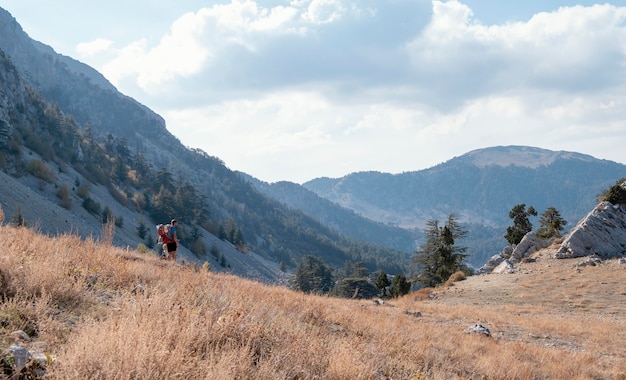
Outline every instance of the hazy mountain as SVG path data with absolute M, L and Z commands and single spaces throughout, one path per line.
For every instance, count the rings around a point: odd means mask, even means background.
M 31 209 L 34 203 L 15 195 L 0 193 L 0 202 L 8 215 L 20 206 L 24 214 L 37 219 L 43 232 L 58 233 L 60 225 L 83 236 L 97 235 L 102 216 L 86 213 L 78 205 L 82 200 L 76 194 L 77 183 L 90 185 L 93 201 L 109 208 L 115 216 L 124 216 L 123 226 L 117 228 L 115 244 L 134 246 L 144 241 L 137 236 L 136 228 L 141 221 L 153 226 L 164 219 L 154 220 L 146 211 L 156 195 L 145 179 L 156 181 L 157 173 L 201 201 L 207 210 L 196 210 L 208 216 L 208 220 L 193 226 L 191 220 L 180 220 L 190 236 L 199 236 L 207 248 L 215 247 L 220 256 L 226 256 L 224 269 L 247 276 L 254 267 L 268 268 L 252 275 L 271 282 L 279 278 L 278 263 L 283 263 L 287 269 L 294 268 L 303 255 L 317 255 L 333 266 L 341 266 L 347 261 L 364 261 L 370 270 L 381 269 L 394 273 L 406 267 L 408 254 L 393 249 L 349 239 L 318 221 L 261 193 L 238 173 L 231 171 L 219 159 L 199 150 L 185 147 L 167 130 L 163 119 L 145 106 L 119 92 L 95 70 L 71 58 L 56 54 L 52 48 L 30 39 L 10 14 L 0 8 L 0 50 L 4 52 L 0 64 L 0 78 L 10 78 L 0 84 L 0 130 L 2 159 L 0 163 L 8 181 L 10 189 L 25 186 L 37 200 L 39 211 Z M 232 227 L 242 234 L 247 254 L 243 254 L 214 236 L 224 227 Z M 61 209 L 54 190 L 64 186 L 69 187 L 75 205 L 71 210 Z M 33 178 L 27 168 L 31 161 L 44 161 L 47 173 L 58 173 L 45 180 Z M 209 255 L 195 255 L 183 250 L 188 259 L 201 261 L 208 260 L 219 270 L 216 258 Z M 64 222 L 60 224 L 38 219 L 61 213 Z M 140 171 L 145 172 L 144 182 L 138 180 Z M 138 206 L 137 199 L 144 200 L 148 206 Z M 166 214 L 176 218 L 176 209 Z M 178 197 L 184 202 L 185 196 L 181 193 Z
M 475 256 L 469 260 L 475 266 L 481 265 L 488 257 L 499 252 L 507 243 L 503 237 L 507 226 L 513 224 L 508 214 L 512 207 L 521 203 L 534 207 L 540 214 L 549 207 L 555 207 L 568 222 L 567 229 L 573 227 L 596 204 L 596 195 L 626 175 L 625 165 L 573 152 L 556 152 L 532 147 L 506 146 L 476 150 L 428 169 L 398 174 L 371 172 L 354 173 L 341 178 L 317 178 L 302 185 L 322 197 L 372 220 L 409 229 L 424 228 L 426 220 L 433 219 L 444 221 L 449 213 L 455 213 L 471 233 L 464 243 Z M 530 220 L 538 227 L 538 217 Z
M 352 238 L 389 247 L 406 252 L 414 252 L 416 245 L 416 241 L 421 235 L 421 231 L 417 230 L 412 231 L 402 228 L 385 224 L 368 219 L 319 196 L 301 185 L 286 181 L 277 182 L 270 184 L 247 176 L 248 180 L 264 193 L 292 207 L 300 210 L 341 233 Z

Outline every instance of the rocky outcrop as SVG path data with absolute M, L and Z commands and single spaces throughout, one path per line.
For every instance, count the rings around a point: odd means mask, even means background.
M 513 250 L 509 259 L 512 264 L 519 263 L 525 258 L 538 251 L 549 246 L 554 242 L 555 238 L 545 239 L 538 238 L 534 232 L 530 232 L 525 235 L 518 245 L 517 244 Z
M 608 202 L 603 202 L 598 204 L 595 208 L 572 229 L 567 237 L 563 242 L 555 255 L 556 258 L 569 258 L 582 257 L 594 255 L 602 259 L 607 259 L 626 256 L 626 211 L 621 205 L 614 205 Z
M 527 257 L 541 249 L 545 248 L 554 242 L 555 238 L 547 239 L 538 238 L 535 233 L 531 232 L 525 235 L 518 245 L 510 245 L 504 248 L 502 252 L 491 257 L 487 262 L 487 263 L 477 270 L 475 274 L 502 273 L 510 273 L 514 272 L 514 265 L 520 262 Z

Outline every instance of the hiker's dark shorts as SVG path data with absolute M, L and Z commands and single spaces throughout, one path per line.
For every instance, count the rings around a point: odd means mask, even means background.
M 175 242 L 170 242 L 172 243 L 167 243 L 167 251 L 169 252 L 173 252 L 177 250 L 177 243 Z

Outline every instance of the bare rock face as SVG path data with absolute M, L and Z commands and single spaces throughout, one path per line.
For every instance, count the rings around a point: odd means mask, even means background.
M 535 233 L 529 231 L 523 238 L 519 244 L 506 246 L 501 253 L 494 256 L 490 259 L 482 267 L 477 270 L 475 274 L 504 273 L 514 273 L 514 265 L 520 263 L 524 258 L 528 257 L 539 250 L 547 247 L 554 242 L 555 238 L 545 239 L 538 238 Z
M 563 242 L 555 255 L 556 258 L 569 258 L 582 257 L 594 255 L 602 259 L 607 259 L 626 256 L 626 210 L 619 205 L 614 205 L 608 202 L 600 203 L 584 218 L 570 232 L 568 236 Z

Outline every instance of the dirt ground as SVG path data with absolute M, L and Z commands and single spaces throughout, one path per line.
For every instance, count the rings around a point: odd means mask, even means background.
M 454 286 L 439 289 L 433 293 L 433 302 L 452 305 L 469 303 L 478 306 L 492 306 L 511 305 L 523 311 L 529 308 L 535 312 L 540 305 L 542 310 L 548 310 L 553 313 L 619 315 L 626 315 L 626 264 L 620 264 L 617 259 L 604 261 L 594 265 L 581 265 L 588 258 L 562 259 L 555 259 L 551 256 L 555 253 L 555 248 L 542 250 L 531 258 L 536 261 L 517 264 L 514 274 L 490 274 L 469 277 L 465 280 L 454 283 Z

